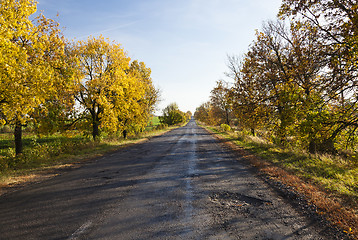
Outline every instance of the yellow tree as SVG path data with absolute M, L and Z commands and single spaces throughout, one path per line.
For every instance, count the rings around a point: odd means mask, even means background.
M 136 103 L 131 106 L 129 114 L 127 114 L 125 119 L 121 119 L 124 123 L 124 127 L 123 134 L 125 138 L 127 132 L 133 130 L 137 132 L 143 130 L 148 123 L 149 119 L 152 114 L 159 99 L 159 91 L 154 86 L 151 77 L 151 69 L 147 67 L 144 62 L 139 62 L 136 60 L 130 64 L 130 68 L 127 72 L 128 75 L 136 79 L 135 85 L 130 88 L 137 91 L 140 91 L 140 88 L 145 91 L 143 95 L 136 94 L 138 95 L 135 98 Z
M 80 41 L 74 46 L 73 51 L 78 60 L 78 65 L 79 71 L 77 79 L 77 92 L 75 97 L 82 109 L 82 116 L 91 125 L 93 138 L 96 139 L 100 134 L 100 130 L 111 132 L 124 131 L 129 123 L 133 123 L 133 119 L 139 118 L 143 112 L 142 104 L 146 91 L 145 82 L 130 70 L 130 59 L 119 44 L 111 42 L 100 36 L 97 38 L 89 37 L 87 41 Z
M 167 107 L 163 109 L 163 116 L 160 116 L 159 119 L 162 124 L 166 124 L 170 126 L 184 122 L 185 122 L 185 112 L 184 114 L 181 110 L 180 112 L 178 105 L 176 103 L 172 103 L 167 106 Z
M 57 62 L 54 62 L 53 66 L 55 70 L 53 78 L 66 80 L 65 85 L 63 81 L 54 81 L 54 88 L 57 89 L 56 95 L 54 95 L 38 107 L 35 110 L 31 115 L 33 121 L 33 125 L 37 134 L 51 134 L 55 132 L 68 130 L 71 126 L 71 120 L 74 113 L 76 112 L 74 107 L 75 103 L 74 95 L 76 83 L 74 78 L 78 70 L 75 57 L 71 55 L 70 48 L 70 44 L 66 42 L 65 52 Z
M 41 14 L 31 21 L 30 16 L 36 12 L 37 1 L 29 0 L 1 0 L 0 5 L 0 76 L 1 80 L 0 85 L 0 101 L 1 123 L 11 124 L 15 125 L 15 142 L 16 154 L 22 153 L 22 126 L 30 120 L 31 115 L 37 107 L 41 106 L 47 99 L 56 98 L 58 91 L 57 86 L 67 86 L 62 82 L 66 79 L 58 74 L 58 70 L 65 58 L 63 57 L 65 44 L 57 23 L 50 19 L 46 18 Z

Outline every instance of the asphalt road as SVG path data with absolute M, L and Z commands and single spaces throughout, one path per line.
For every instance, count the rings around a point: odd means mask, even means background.
M 208 133 L 192 120 L 185 126 L 143 143 L 135 145 L 87 163 L 79 168 L 65 171 L 60 175 L 40 183 L 33 184 L 0 197 L 0 239 L 156 239 L 330 239 L 321 232 L 319 224 L 302 214 L 272 189 L 247 166 L 225 149 Z

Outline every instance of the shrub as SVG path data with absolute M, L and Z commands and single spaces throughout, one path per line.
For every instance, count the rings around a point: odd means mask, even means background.
M 10 126 L 6 125 L 5 126 L 1 126 L 0 129 L 0 133 L 12 133 L 13 130 L 12 130 Z
M 173 103 L 169 105 L 163 110 L 163 116 L 161 116 L 159 117 L 160 123 L 170 125 L 168 126 L 178 124 L 185 122 L 186 118 L 184 113 L 180 111 L 176 103 Z
M 232 129 L 231 128 L 229 125 L 225 124 L 221 124 L 220 126 L 223 131 L 228 132 Z
M 160 123 L 160 124 L 156 126 L 157 131 L 158 130 L 161 130 L 167 128 L 168 126 L 168 124 L 162 123 Z

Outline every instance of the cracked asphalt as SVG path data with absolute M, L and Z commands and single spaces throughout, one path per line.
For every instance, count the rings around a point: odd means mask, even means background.
M 301 212 L 276 192 L 248 166 L 243 163 L 205 130 L 197 126 L 193 119 L 187 125 L 139 144 L 134 145 L 84 164 L 80 167 L 69 170 L 49 180 L 27 186 L 16 191 L 10 192 L 0 197 L 0 239 L 157 239 L 332 239 L 319 224 Z

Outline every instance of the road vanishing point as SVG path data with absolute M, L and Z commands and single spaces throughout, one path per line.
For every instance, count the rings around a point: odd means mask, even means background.
M 187 125 L 141 143 L 130 146 L 118 151 L 84 163 L 79 167 L 66 170 L 57 176 L 41 182 L 28 185 L 17 190 L 8 192 L 0 197 L 0 239 L 62 239 L 66 240 L 83 239 L 248 239 L 329 239 L 317 223 L 304 214 L 265 182 L 251 167 L 227 149 L 215 138 L 192 119 Z

